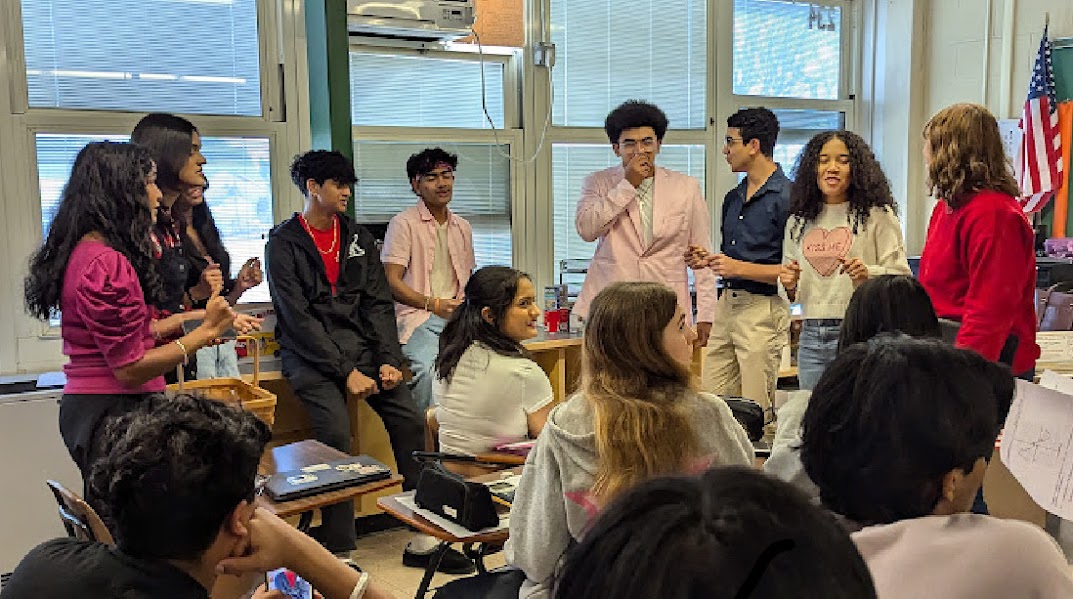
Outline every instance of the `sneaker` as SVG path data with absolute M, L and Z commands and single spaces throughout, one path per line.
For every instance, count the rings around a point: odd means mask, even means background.
M 437 570 L 445 574 L 458 575 L 470 574 L 476 571 L 476 567 L 472 560 L 453 548 L 448 548 L 439 563 Z M 408 545 L 403 555 L 403 565 L 409 567 L 427 569 L 435 553 L 435 549 L 425 553 L 413 552 Z

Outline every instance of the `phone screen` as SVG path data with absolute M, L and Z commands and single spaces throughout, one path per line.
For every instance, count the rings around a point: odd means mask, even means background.
M 291 599 L 313 599 L 313 590 L 311 584 L 287 569 L 278 569 L 266 573 L 266 585 L 269 590 L 279 590 L 287 597 Z

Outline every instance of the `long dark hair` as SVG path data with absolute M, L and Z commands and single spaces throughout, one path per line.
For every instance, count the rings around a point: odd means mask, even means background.
M 28 313 L 45 320 L 53 309 L 59 309 L 64 276 L 72 251 L 85 234 L 97 231 L 107 244 L 125 256 L 137 273 L 147 304 L 162 300 L 163 292 L 156 267 L 150 237 L 152 218 L 147 202 L 146 180 L 153 168 L 153 160 L 145 149 L 129 143 L 97 142 L 89 144 L 80 151 L 75 160 L 70 177 L 62 193 L 58 209 L 51 222 L 48 234 L 42 246 L 30 259 L 29 274 L 24 281 L 24 296 Z
M 198 130 L 189 120 L 174 115 L 162 113 L 151 113 L 142 118 L 131 133 L 131 141 L 148 149 L 158 168 L 158 185 L 162 190 L 179 191 L 182 185 L 179 179 L 179 173 L 189 158 L 193 147 L 193 136 Z
M 465 288 L 465 300 L 455 311 L 440 336 L 438 356 L 435 363 L 438 379 L 446 381 L 450 380 L 464 352 L 475 342 L 479 342 L 501 355 L 513 357 L 528 357 L 527 353 L 520 343 L 502 332 L 499 325 L 514 302 L 521 279 L 531 279 L 525 272 L 502 266 L 489 266 L 477 270 L 470 278 Z M 492 323 L 487 322 L 482 315 L 482 309 L 488 307 L 492 314 Z
M 849 152 L 850 168 L 850 182 L 847 192 L 852 230 L 855 235 L 860 228 L 866 225 L 872 208 L 881 207 L 897 215 L 897 206 L 892 194 L 889 182 L 874 154 L 865 140 L 855 133 L 847 131 L 826 131 L 812 137 L 800 154 L 793 170 L 794 181 L 791 188 L 790 215 L 798 217 L 797 229 L 790 234 L 799 237 L 803 232 L 806 223 L 814 221 L 819 215 L 825 204 L 824 197 L 816 182 L 819 159 L 822 148 L 831 139 L 838 138 L 845 144 Z
M 202 202 L 190 207 L 190 218 L 192 227 L 196 231 L 207 254 L 219 265 L 225 280 L 231 281 L 230 257 L 222 241 L 221 235 L 212 215 L 206 198 L 203 196 Z M 187 224 L 176 207 L 181 203 L 185 203 L 185 199 L 181 196 L 172 207 L 172 212 L 178 225 L 184 253 L 188 256 L 201 256 L 202 254 L 187 233 Z M 207 191 L 209 186 L 206 181 L 203 193 Z
M 882 275 L 867 280 L 854 291 L 847 308 L 840 330 L 838 345 L 840 350 L 857 343 L 866 341 L 881 333 L 900 332 L 915 338 L 940 338 L 942 334 L 938 319 L 929 296 L 921 283 L 910 275 Z

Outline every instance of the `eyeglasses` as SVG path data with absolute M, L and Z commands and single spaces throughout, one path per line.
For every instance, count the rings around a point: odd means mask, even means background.
M 647 137 L 640 140 L 635 140 L 629 139 L 619 142 L 620 148 L 627 151 L 632 151 L 639 147 L 644 150 L 647 151 L 654 149 L 658 143 L 656 139 L 651 137 Z
M 730 146 L 734 144 L 734 142 L 744 142 L 743 138 L 737 138 L 729 136 L 724 137 L 724 146 Z

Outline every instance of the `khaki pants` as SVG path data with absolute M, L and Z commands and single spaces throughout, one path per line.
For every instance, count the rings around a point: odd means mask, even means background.
M 767 411 L 771 407 L 778 378 L 778 370 L 783 349 L 789 339 L 789 309 L 787 301 L 779 295 L 765 296 L 739 290 L 725 289 L 717 302 L 713 325 L 706 348 L 701 378 L 702 390 L 724 396 L 741 396 L 755 401 Z

